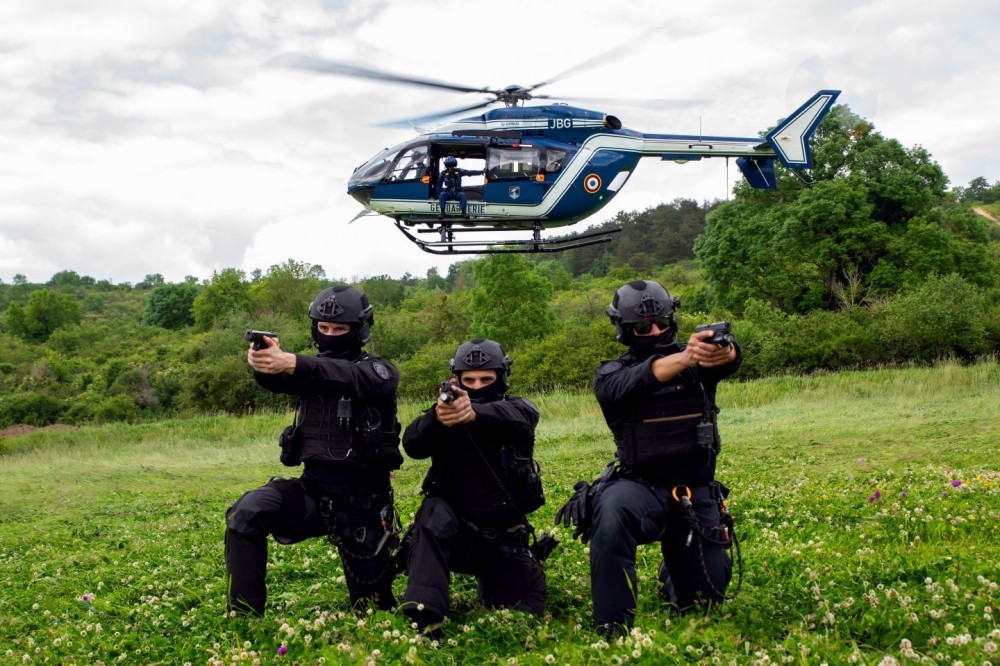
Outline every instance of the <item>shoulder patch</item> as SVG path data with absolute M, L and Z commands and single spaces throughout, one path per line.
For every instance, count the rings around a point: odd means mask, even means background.
M 381 379 L 386 380 L 390 378 L 390 372 L 388 368 L 383 363 L 376 361 L 372 366 L 375 372 Z
M 623 367 L 623 363 L 618 360 L 612 360 L 601 363 L 597 370 L 597 375 L 601 376 L 611 374 L 618 371 Z

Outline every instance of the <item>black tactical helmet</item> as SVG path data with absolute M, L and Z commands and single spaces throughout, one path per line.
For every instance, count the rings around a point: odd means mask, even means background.
M 673 313 L 680 305 L 680 300 L 669 295 L 663 286 L 654 281 L 636 280 L 622 286 L 617 290 L 606 312 L 616 328 L 616 339 L 626 344 L 630 343 L 632 331 L 626 325 L 645 321 L 666 320 L 671 331 L 676 334 L 678 327 Z
M 488 339 L 477 338 L 460 345 L 450 363 L 451 372 L 457 376 L 464 371 L 493 369 L 497 371 L 497 382 L 504 392 L 508 389 L 510 369 L 513 362 L 499 343 Z
M 454 156 L 448 156 L 444 159 L 444 163 L 446 167 L 452 167 L 457 166 L 458 162 Z
M 313 322 L 314 332 L 316 322 L 322 321 L 343 323 L 350 324 L 353 331 L 357 333 L 357 338 L 361 345 L 367 344 L 371 336 L 371 327 L 374 322 L 373 309 L 364 293 L 347 285 L 339 285 L 321 290 L 309 307 L 309 315 Z

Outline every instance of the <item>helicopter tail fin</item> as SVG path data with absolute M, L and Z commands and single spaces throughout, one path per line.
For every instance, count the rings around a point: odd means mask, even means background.
M 783 165 L 790 168 L 812 168 L 812 158 L 809 140 L 823 118 L 829 111 L 839 95 L 840 90 L 821 90 L 791 114 L 766 136 L 766 141 L 773 149 Z
M 756 189 L 776 189 L 777 183 L 774 168 L 774 158 L 751 158 L 741 157 L 736 160 L 737 165 L 750 186 Z

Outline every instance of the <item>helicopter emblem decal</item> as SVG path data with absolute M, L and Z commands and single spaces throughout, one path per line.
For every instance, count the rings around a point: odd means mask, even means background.
M 602 183 L 600 176 L 594 173 L 590 173 L 584 178 L 583 185 L 586 192 L 590 194 L 594 194 L 600 190 Z
M 527 100 L 552 98 L 535 90 L 578 71 L 579 66 L 528 87 L 515 85 L 500 89 L 457 85 L 297 54 L 282 54 L 269 64 L 317 72 L 489 96 L 461 107 L 393 122 L 387 126 L 413 125 L 434 122 L 469 112 L 479 113 L 423 133 L 379 152 L 353 171 L 346 191 L 365 208 L 356 218 L 373 212 L 391 218 L 399 230 L 422 250 L 436 254 L 473 254 L 553 252 L 608 241 L 617 227 L 561 238 L 542 238 L 543 231 L 575 224 L 596 213 L 619 193 L 643 156 L 681 164 L 716 157 L 733 158 L 751 188 L 777 188 L 776 162 L 791 170 L 812 168 L 809 140 L 838 97 L 840 90 L 820 90 L 764 136 L 714 136 L 644 133 L 625 128 L 617 116 L 561 103 L 525 106 Z M 446 202 L 441 183 L 446 158 L 461 161 L 462 177 L 481 176 L 481 180 L 460 183 L 461 206 Z M 530 232 L 530 238 L 511 238 L 501 235 L 485 240 L 468 240 L 470 232 L 516 233 Z M 691 101 L 659 100 L 660 107 L 690 107 Z M 437 234 L 438 240 L 421 240 L 420 234 Z M 503 108 L 480 110 L 501 103 Z

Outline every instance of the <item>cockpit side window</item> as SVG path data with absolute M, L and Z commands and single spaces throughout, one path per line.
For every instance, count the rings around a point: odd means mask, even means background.
M 427 174 L 428 164 L 428 145 L 419 145 L 409 148 L 400 154 L 388 176 L 389 180 L 394 182 L 419 180 Z
M 489 148 L 487 155 L 487 163 L 486 168 L 488 181 L 514 180 L 534 177 L 540 170 L 540 150 L 536 148 L 522 148 L 518 149 L 500 148 Z
M 550 148 L 546 151 L 545 158 L 545 173 L 556 173 L 561 169 L 565 161 L 568 151 Z

